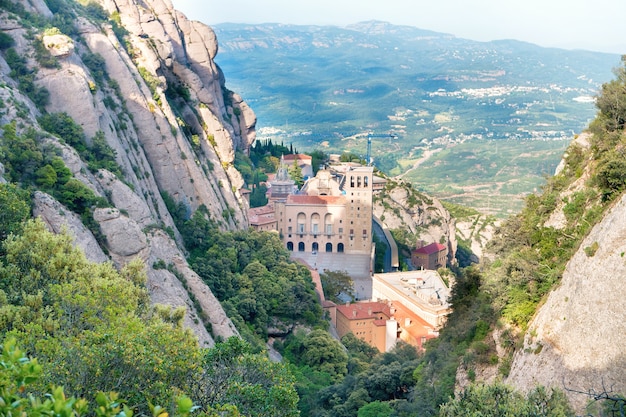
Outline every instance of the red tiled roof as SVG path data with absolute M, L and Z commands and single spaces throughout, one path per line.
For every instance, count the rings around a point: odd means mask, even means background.
M 273 213 L 275 213 L 275 208 L 271 205 L 266 205 L 260 207 L 250 208 L 248 211 L 249 216 L 255 216 Z
M 276 223 L 276 219 L 272 216 L 273 217 L 264 217 L 254 216 L 249 218 L 249 221 L 250 225 L 260 226 L 272 223 Z
M 424 254 L 428 255 L 436 253 L 446 249 L 446 246 L 442 244 L 436 243 L 432 243 L 428 245 L 414 250 L 413 249 L 413 253 Z
M 366 302 L 362 303 L 355 303 L 347 305 L 337 305 L 337 311 L 344 315 L 348 320 L 361 320 L 370 318 L 371 319 L 379 320 L 377 316 L 381 313 L 387 317 L 391 316 L 389 307 L 386 303 L 374 302 Z
M 342 196 L 319 196 L 297 195 L 290 195 L 287 199 L 287 203 L 298 204 L 320 205 L 337 204 L 346 204 L 346 198 Z

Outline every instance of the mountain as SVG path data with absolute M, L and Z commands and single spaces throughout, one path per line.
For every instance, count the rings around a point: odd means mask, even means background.
M 370 20 L 346 27 L 318 26 L 221 24 L 214 27 L 221 44 L 216 62 L 229 75 L 228 84 L 245 98 L 258 116 L 258 136 L 291 143 L 302 149 L 320 149 L 330 152 L 349 151 L 366 156 L 368 133 L 384 136 L 372 139 L 372 155 L 375 165 L 389 175 L 401 175 L 420 189 L 453 202 L 462 203 L 492 214 L 503 215 L 520 211 L 523 197 L 543 184 L 545 175 L 553 173 L 568 142 L 588 124 L 595 114 L 593 99 L 601 83 L 612 78 L 611 69 L 619 63 L 618 55 L 547 48 L 512 40 L 478 42 L 457 38 L 452 35 Z M 420 168 L 407 173 L 417 163 Z
M 40 190 L 34 193 L 34 214 L 39 216 L 56 232 L 67 226 L 89 258 L 99 262 L 111 260 L 119 267 L 138 256 L 148 267 L 148 287 L 153 303 L 187 307 L 185 325 L 195 331 L 203 345 L 211 345 L 214 337 L 227 337 L 238 333 L 207 285 L 188 267 L 181 240 L 169 210 L 175 210 L 185 219 L 201 207 L 225 231 L 247 228 L 247 204 L 239 191 L 244 181 L 233 165 L 236 150 L 245 152 L 255 138 L 255 115 L 239 95 L 225 88 L 223 75 L 212 59 L 218 50 L 214 31 L 174 10 L 170 1 L 151 1 L 149 5 L 122 0 L 88 4 L 34 1 L 0 1 L 2 38 L 0 98 L 2 102 L 0 123 L 3 127 L 2 156 L 4 178 L 11 182 L 34 186 Z

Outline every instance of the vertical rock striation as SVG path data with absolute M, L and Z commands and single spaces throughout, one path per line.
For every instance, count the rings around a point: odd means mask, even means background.
M 73 22 L 72 33 L 41 33 L 31 36 L 29 23 L 7 10 L 0 11 L 0 29 L 13 38 L 16 52 L 27 59 L 29 67 L 37 69 L 35 83 L 50 93 L 45 109 L 49 113 L 66 113 L 83 128 L 88 143 L 103 139 L 113 150 L 122 173 L 121 178 L 106 170 L 92 172 L 77 151 L 60 139 L 42 130 L 37 121 L 40 111 L 19 89 L 8 64 L 0 57 L 0 99 L 9 104 L 0 111 L 1 125 L 15 121 L 19 133 L 32 127 L 62 159 L 75 177 L 110 204 L 110 208 L 95 209 L 93 215 L 102 236 L 96 238 L 71 211 L 45 193 L 36 193 L 34 201 L 35 211 L 54 231 L 69 230 L 90 259 L 100 262 L 111 261 L 120 267 L 137 256 L 146 263 L 149 289 L 153 302 L 188 307 L 184 324 L 195 331 L 202 345 L 213 345 L 213 336 L 227 337 L 238 334 L 211 291 L 187 265 L 180 237 L 162 196 L 168 195 L 188 216 L 203 206 L 224 231 L 247 227 L 247 203 L 239 192 L 244 180 L 233 165 L 236 151 L 246 153 L 255 138 L 255 115 L 241 97 L 226 88 L 224 76 L 214 60 L 218 47 L 214 32 L 207 26 L 190 20 L 174 9 L 169 0 L 100 0 L 100 4 L 113 18 L 108 24 L 81 13 Z M 55 15 L 43 1 L 17 1 L 29 13 L 49 19 Z M 39 39 L 59 65 L 40 66 L 36 59 L 34 39 Z

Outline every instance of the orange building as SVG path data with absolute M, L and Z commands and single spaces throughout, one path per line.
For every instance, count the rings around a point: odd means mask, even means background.
M 423 349 L 423 345 L 427 340 L 438 336 L 438 332 L 429 324 L 414 313 L 408 308 L 399 302 L 362 302 L 336 306 L 336 318 L 334 323 L 340 338 L 350 332 L 370 345 L 382 352 L 389 351 L 400 340 L 412 345 L 419 349 Z

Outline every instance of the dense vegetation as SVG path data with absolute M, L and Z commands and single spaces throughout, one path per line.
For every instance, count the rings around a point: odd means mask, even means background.
M 145 287 L 144 265 L 136 260 L 117 272 L 110 263 L 98 264 L 88 261 L 80 250 L 74 247 L 72 237 L 66 234 L 56 235 L 49 232 L 41 221 L 23 221 L 25 211 L 15 210 L 28 205 L 28 196 L 3 183 L 0 187 L 2 197 L 1 213 L 15 213 L 5 218 L 4 229 L 13 232 L 4 239 L 0 268 L 0 338 L 13 341 L 37 359 L 40 367 L 20 371 L 25 362 L 19 358 L 14 342 L 7 342 L 6 354 L 16 356 L 19 366 L 4 361 L 2 370 L 9 373 L 7 380 L 22 372 L 28 374 L 17 379 L 18 392 L 9 393 L 23 399 L 23 406 L 30 407 L 28 393 L 44 398 L 50 384 L 62 386 L 66 395 L 113 404 L 116 397 L 108 394 L 101 398 L 99 392 L 116 392 L 135 413 L 148 414 L 152 405 L 157 404 L 173 411 L 176 406 L 173 398 L 185 394 L 205 411 L 217 410 L 227 406 L 246 415 L 295 415 L 297 399 L 293 377 L 283 365 L 270 362 L 266 356 L 253 353 L 250 344 L 237 339 L 230 339 L 209 350 L 200 349 L 194 335 L 182 327 L 183 311 L 151 305 Z M 55 390 L 53 400 L 64 396 Z M 30 385 L 27 391 L 20 387 L 26 383 Z
M 560 280 L 565 264 L 590 229 L 626 188 L 626 135 L 626 57 L 614 80 L 604 85 L 597 101 L 598 116 L 591 126 L 591 149 L 571 145 L 563 172 L 548 180 L 541 194 L 529 196 L 524 211 L 506 221 L 491 246 L 496 261 L 458 270 L 452 300 L 454 311 L 437 339 L 430 341 L 424 353 L 401 343 L 391 352 L 380 353 L 350 334 L 339 341 L 330 336 L 307 269 L 290 261 L 277 235 L 244 231 L 224 233 L 202 207 L 193 214 L 164 195 L 188 251 L 190 264 L 215 293 L 244 338 L 219 339 L 213 348 L 201 349 L 192 333 L 182 327 L 183 311 L 150 304 L 145 285 L 145 266 L 137 259 L 118 271 L 110 263 L 96 264 L 87 260 L 68 234 L 50 234 L 41 221 L 29 219 L 32 190 L 44 190 L 77 214 L 99 235 L 91 214 L 95 207 L 110 205 L 105 197 L 100 197 L 75 177 L 60 157 L 60 146 L 72 147 L 93 173 L 103 167 L 122 179 L 124 175 L 100 132 L 88 139 L 78 124 L 65 114 L 41 113 L 39 131 L 14 122 L 1 127 L 0 156 L 8 183 L 0 185 L 0 402 L 0 415 L 138 415 L 277 416 L 357 416 L 572 415 L 560 392 L 539 387 L 525 397 L 500 384 L 488 386 L 474 385 L 455 397 L 454 386 L 459 363 L 474 382 L 477 366 L 497 366 L 503 376 L 507 375 L 512 354 L 530 318 L 545 295 Z M 248 158 L 239 154 L 237 164 L 249 184 L 261 185 L 265 174 L 275 171 L 279 155 L 295 150 L 259 141 Z M 0 48 L 21 91 L 42 109 L 47 99 L 45 90 L 34 84 L 36 71 L 12 50 L 13 41 L 0 35 Z M 72 9 L 62 0 L 46 1 L 55 16 L 53 23 L 64 32 L 78 37 L 72 23 L 78 10 L 99 21 L 108 19 L 100 7 L 92 3 Z M 349 293 L 349 277 L 329 272 L 321 276 L 331 297 Z M 11 2 L 0 0 L 0 6 L 41 28 L 48 24 Z M 87 54 L 84 58 L 98 84 L 106 81 L 106 73 L 98 74 L 102 57 Z M 557 206 L 562 208 L 567 223 L 560 229 L 546 226 L 546 220 Z M 500 342 L 510 355 L 500 358 L 487 334 L 495 328 L 501 329 Z M 273 336 L 278 338 L 274 346 L 283 356 L 284 362 L 271 362 L 264 348 Z M 586 178 L 584 186 L 563 198 L 561 193 L 580 178 Z M 35 49 L 38 64 L 55 66 L 54 60 Z M 313 166 L 324 160 L 324 153 L 315 152 Z M 51 133 L 60 139 L 60 145 L 48 139 Z M 163 263 L 152 267 L 176 269 Z M 170 94 L 186 95 L 180 88 Z M 23 116 L 29 110 L 16 108 Z M 594 247 L 584 248 L 592 256 Z

